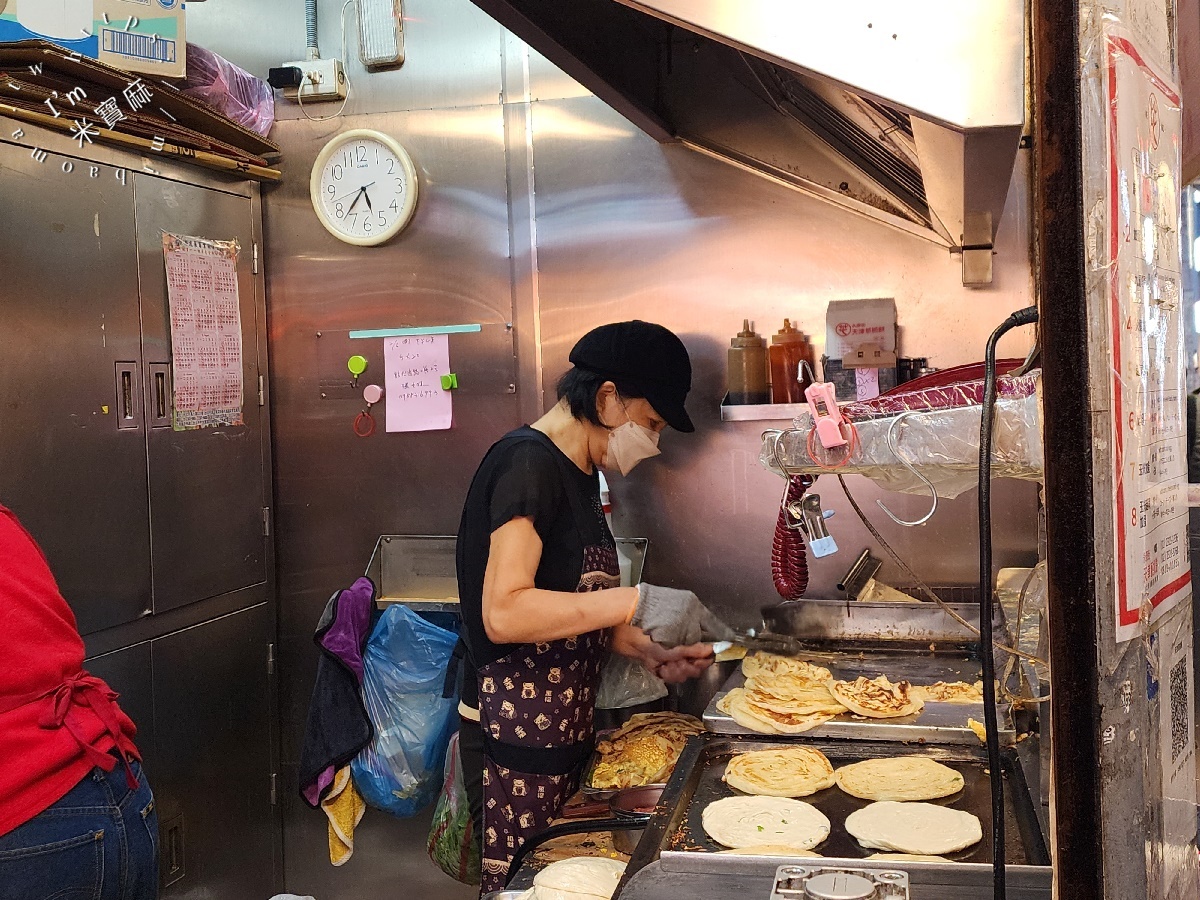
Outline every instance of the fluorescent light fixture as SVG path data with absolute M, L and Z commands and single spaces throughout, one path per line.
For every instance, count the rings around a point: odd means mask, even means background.
M 360 58 L 364 66 L 370 68 L 402 65 L 404 61 L 404 46 L 402 0 L 357 0 L 357 17 L 358 21 Z

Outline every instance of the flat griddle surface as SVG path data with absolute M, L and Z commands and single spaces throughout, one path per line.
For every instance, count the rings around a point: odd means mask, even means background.
M 728 760 L 744 751 L 792 747 L 799 743 L 823 751 L 835 768 L 870 758 L 917 755 L 928 757 L 958 770 L 964 776 L 965 788 L 955 795 L 930 802 L 974 813 L 981 821 L 983 839 L 974 846 L 945 857 L 957 863 L 991 864 L 990 788 L 983 748 L 914 746 L 902 743 L 882 742 L 859 743 L 840 740 L 783 741 L 708 734 L 693 740 L 659 806 L 674 811 L 661 825 L 659 852 L 673 851 L 714 853 L 726 848 L 709 839 L 702 826 L 702 812 L 709 803 L 722 798 L 743 795 L 721 781 Z M 1027 789 L 1012 751 L 1005 751 L 1005 786 L 1006 862 L 1011 865 L 1044 865 L 1049 863 Z M 871 802 L 854 797 L 835 786 L 801 799 L 819 809 L 831 822 L 830 836 L 813 850 L 825 857 L 862 858 L 879 851 L 862 847 L 845 829 L 846 816 Z

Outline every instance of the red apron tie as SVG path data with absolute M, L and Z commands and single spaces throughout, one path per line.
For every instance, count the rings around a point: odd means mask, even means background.
M 92 763 L 107 773 L 112 771 L 117 762 L 112 754 L 87 741 L 71 711 L 75 704 L 88 706 L 96 715 L 114 742 L 114 747 L 125 767 L 127 787 L 131 790 L 137 789 L 138 782 L 133 772 L 129 758 L 121 744 L 123 732 L 117 717 L 117 708 L 114 703 L 118 696 L 100 679 L 82 671 L 67 679 L 55 689 L 42 695 L 48 702 L 40 717 L 39 726 L 48 729 L 66 727 Z

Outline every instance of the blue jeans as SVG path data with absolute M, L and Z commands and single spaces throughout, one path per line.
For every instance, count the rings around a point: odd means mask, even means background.
M 158 818 L 151 789 L 137 762 L 131 764 L 140 784 L 135 791 L 127 788 L 125 768 L 120 762 L 110 774 L 94 768 L 68 794 L 33 819 L 0 837 L 0 900 L 153 900 L 158 894 Z

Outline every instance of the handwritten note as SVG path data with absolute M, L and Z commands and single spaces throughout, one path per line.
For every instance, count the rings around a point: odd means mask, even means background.
M 854 368 L 856 383 L 856 395 L 858 401 L 864 401 L 878 397 L 880 393 L 879 374 L 879 369 L 873 368 Z
M 385 362 L 386 432 L 408 432 L 450 429 L 452 423 L 452 392 L 442 389 L 441 376 L 450 374 L 448 335 L 441 334 L 389 338 L 384 341 Z

